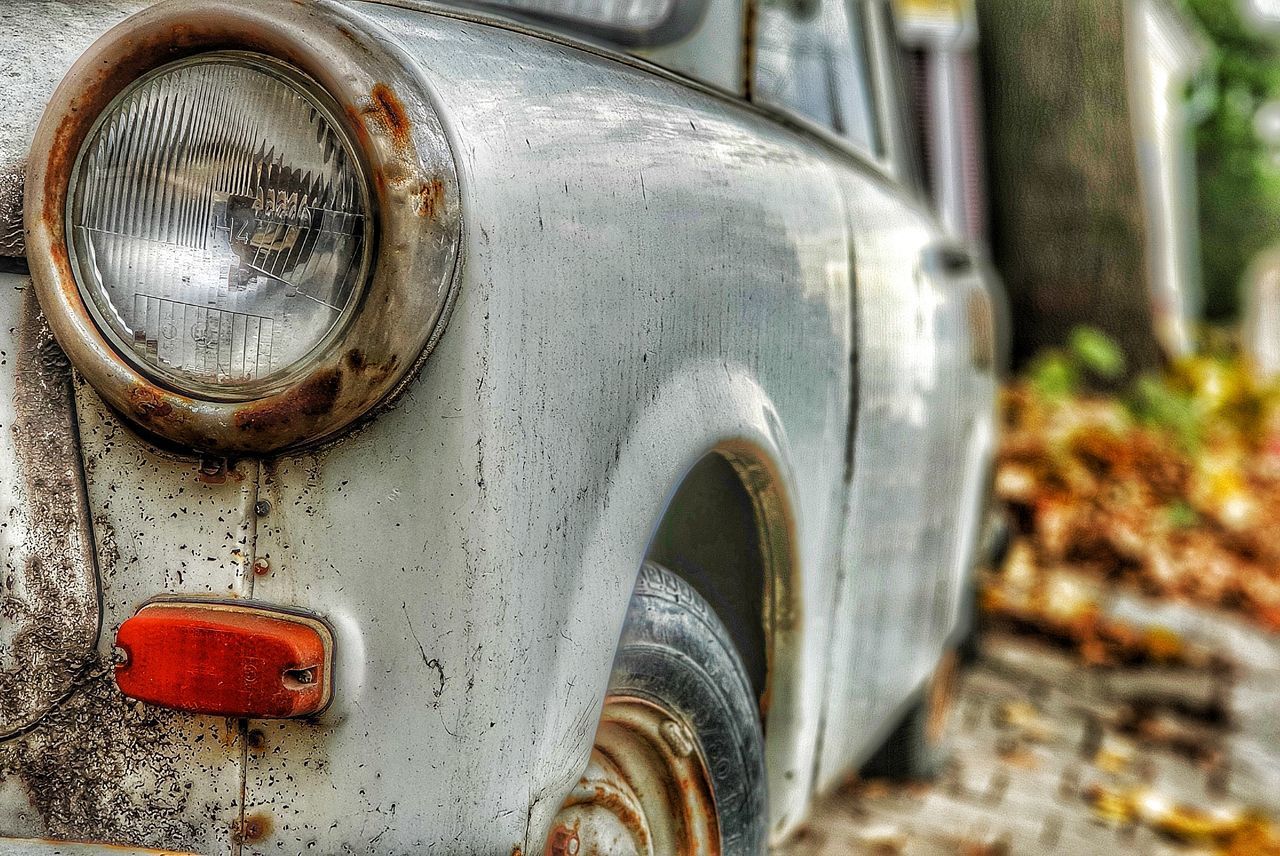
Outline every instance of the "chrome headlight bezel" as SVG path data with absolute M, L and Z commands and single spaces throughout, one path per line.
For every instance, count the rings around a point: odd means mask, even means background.
M 37 129 L 26 179 L 25 219 L 28 256 L 35 289 L 55 336 L 79 372 L 105 400 L 147 434 L 202 453 L 266 453 L 328 439 L 397 392 L 414 373 L 441 333 L 453 295 L 461 229 L 458 177 L 451 149 L 426 84 L 414 63 L 394 46 L 394 38 L 329 0 L 303 4 L 272 0 L 246 5 L 220 0 L 170 0 L 133 16 L 103 35 L 75 64 L 54 93 Z M 96 122 L 121 93 L 146 75 L 177 60 L 232 50 L 286 65 L 315 83 L 336 106 L 335 118 L 358 147 L 373 193 L 372 267 L 357 305 L 344 327 L 286 386 L 246 399 L 199 395 L 159 381 L 118 351 L 94 318 L 75 275 L 67 247 L 68 203 L 78 157 Z

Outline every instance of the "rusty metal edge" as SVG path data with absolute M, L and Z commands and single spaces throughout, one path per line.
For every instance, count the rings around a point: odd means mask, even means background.
M 190 451 L 229 454 L 263 454 L 314 444 L 332 437 L 397 394 L 418 369 L 441 334 L 456 287 L 462 224 L 459 180 L 451 146 L 436 111 L 433 93 L 411 58 L 394 46 L 394 39 L 365 18 L 329 0 L 302 5 L 276 0 L 245 6 L 224 0 L 167 0 L 116 25 L 80 58 L 55 92 L 37 130 L 26 174 L 25 218 L 28 260 L 39 296 L 56 337 L 84 377 L 106 401 L 143 433 Z M 379 238 L 374 268 L 361 307 L 345 335 L 318 357 L 312 369 L 289 389 L 249 402 L 227 402 L 196 398 L 152 381 L 116 352 L 95 325 L 79 293 L 66 248 L 65 206 L 69 181 L 82 143 L 96 118 L 127 85 L 151 69 L 192 54 L 225 49 L 250 50 L 287 62 L 315 79 L 336 100 L 369 165 L 378 202 Z

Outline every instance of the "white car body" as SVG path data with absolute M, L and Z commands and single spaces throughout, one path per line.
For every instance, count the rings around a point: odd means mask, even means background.
M 834 134 L 735 93 L 733 78 L 700 83 L 634 57 L 499 18 L 440 6 L 320 1 L 289 12 L 322 28 L 340 20 L 360 45 L 387 45 L 410 62 L 422 88 L 399 96 L 434 111 L 450 147 L 461 212 L 452 300 L 420 371 L 374 416 L 315 445 L 227 456 L 227 472 L 201 475 L 199 454 L 145 437 L 83 374 L 62 369 L 21 262 L 0 266 L 0 549 L 6 565 L 0 659 L 0 853 L 98 853 L 97 846 L 37 842 L 54 838 L 200 853 L 539 853 L 551 818 L 586 763 L 628 600 L 642 560 L 658 551 L 698 588 L 759 613 L 753 658 L 764 664 L 770 831 L 780 837 L 801 821 L 811 800 L 861 763 L 932 672 L 958 625 L 994 437 L 993 347 L 987 282 L 954 250 L 897 170 L 886 50 L 873 51 L 872 83 L 887 143 L 882 157 L 864 157 Z M 114 631 L 145 602 L 164 594 L 206 595 L 284 605 L 323 617 L 334 630 L 333 703 L 306 720 L 242 720 L 165 710 L 124 699 L 110 677 Z M 74 5 L 19 0 L 0 23 L 10 84 L 0 94 L 0 169 L 47 157 L 32 145 L 41 111 L 72 62 L 143 3 Z M 678 560 L 698 548 L 667 519 L 674 507 L 740 539 L 730 554 L 755 558 L 737 569 Z M 43 621 L 65 648 L 33 661 L 22 636 Z M 872 3 L 868 40 L 887 45 L 883 7 Z M 731 473 L 737 494 L 699 505 Z M 672 504 L 691 473 L 707 483 Z M 699 33 L 725 41 L 714 13 Z M 752 525 L 720 527 L 744 507 Z M 198 2 L 167 14 L 203 15 Z

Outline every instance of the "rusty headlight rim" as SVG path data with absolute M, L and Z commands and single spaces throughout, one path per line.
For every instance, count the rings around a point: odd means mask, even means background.
M 245 68 L 276 78 L 305 97 L 311 109 L 321 115 L 326 124 L 333 126 L 353 160 L 351 167 L 357 176 L 355 184 L 363 194 L 362 209 L 367 220 L 358 264 L 362 273 L 355 285 L 355 299 L 343 309 L 336 324 L 309 353 L 283 371 L 277 380 L 219 388 L 210 382 L 202 391 L 165 377 L 162 372 L 144 362 L 112 329 L 104 311 L 93 298 L 91 285 L 77 276 L 83 302 L 103 335 L 121 357 L 158 385 L 184 395 L 215 401 L 252 401 L 289 388 L 329 343 L 343 338 L 347 327 L 359 308 L 376 249 L 377 210 L 372 204 L 373 192 L 368 176 L 368 167 L 358 145 L 346 130 L 346 123 L 338 116 L 341 112 L 326 91 L 299 70 L 270 56 L 243 51 L 211 51 L 194 54 L 156 68 L 131 83 L 108 104 L 93 123 L 72 167 L 67 196 L 67 221 L 72 221 L 77 195 L 83 196 L 85 156 L 101 126 L 110 120 L 122 101 L 157 77 L 184 67 L 224 64 Z M 73 274 L 84 271 L 73 240 L 66 244 Z
M 32 280 L 54 335 L 78 370 L 107 402 L 147 434 L 201 453 L 267 453 L 328 439 L 392 396 L 408 382 L 439 336 L 452 301 L 461 227 L 458 178 L 450 147 L 427 85 L 412 61 L 395 47 L 392 38 L 363 17 L 328 0 L 305 4 L 268 0 L 245 6 L 226 0 L 170 0 L 137 14 L 106 33 L 77 61 L 53 95 L 36 132 L 26 180 L 25 221 Z M 195 397 L 157 383 L 120 355 L 98 328 L 80 292 L 67 252 L 65 211 L 71 178 L 81 147 L 101 113 L 132 83 L 161 66 L 202 53 L 245 50 L 289 65 L 318 83 L 340 108 L 344 128 L 357 143 L 372 185 L 377 222 L 373 268 L 358 309 L 344 330 L 289 387 L 252 400 L 224 401 Z

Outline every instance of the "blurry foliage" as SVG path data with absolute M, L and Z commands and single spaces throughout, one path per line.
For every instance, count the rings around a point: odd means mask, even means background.
M 1126 362 L 1123 352 L 1113 339 L 1095 328 L 1081 326 L 1072 331 L 1065 349 L 1047 349 L 1032 361 L 1028 370 L 1029 381 L 1041 394 L 1051 398 L 1062 398 L 1079 393 L 1083 387 L 1095 381 L 1115 381 L 1125 373 Z
M 1134 585 L 1153 596 L 1176 597 L 1242 612 L 1268 627 L 1280 631 L 1280 385 L 1257 379 L 1244 359 L 1224 346 L 1178 362 L 1163 372 L 1142 374 L 1117 388 L 1126 363 L 1118 347 L 1097 330 L 1074 330 L 1067 348 L 1044 353 L 1002 395 L 1004 430 L 995 485 L 1015 521 L 1015 545 L 993 591 L 1038 591 L 1051 580 L 1071 579 L 1071 574 Z M 1114 658 L 1119 643 L 1090 624 L 1092 636 L 1105 642 L 1095 660 Z M 1092 614 L 1082 607 L 1057 623 L 1072 627 Z M 1046 600 L 1060 606 L 1073 601 L 1057 590 Z
M 1263 103 L 1280 97 L 1280 49 L 1275 42 L 1248 32 L 1239 16 L 1236 3 L 1225 0 L 1182 0 L 1185 8 L 1200 24 L 1212 43 L 1209 65 L 1191 94 L 1191 108 L 1204 116 L 1196 131 L 1199 206 L 1206 318 L 1212 321 L 1231 320 L 1239 316 L 1241 280 L 1256 253 L 1280 241 L 1280 169 L 1270 148 L 1254 134 L 1254 114 Z
M 1071 332 L 1066 349 L 1047 349 L 1030 362 L 1023 382 L 1038 396 L 1059 406 L 1072 397 L 1103 392 L 1116 393 L 1117 419 L 1128 425 L 1149 427 L 1159 432 L 1184 454 L 1196 454 L 1209 440 L 1234 435 L 1234 442 L 1256 437 L 1263 427 L 1259 422 L 1280 405 L 1280 384 L 1257 380 L 1246 361 L 1231 346 L 1219 345 L 1208 353 L 1181 359 L 1162 372 L 1145 372 L 1131 379 L 1126 389 L 1114 386 L 1125 376 L 1127 361 L 1118 344 L 1106 334 L 1092 327 L 1078 327 Z
M 1100 331 L 1090 327 L 1079 327 L 1072 331 L 1069 341 L 1069 350 L 1088 371 L 1107 380 L 1116 380 L 1124 373 L 1126 366 L 1125 357 L 1115 341 Z

